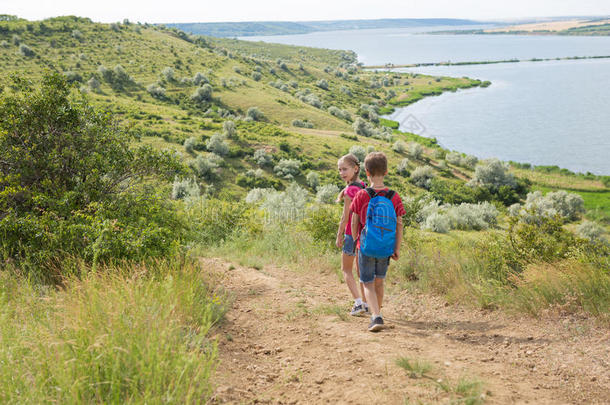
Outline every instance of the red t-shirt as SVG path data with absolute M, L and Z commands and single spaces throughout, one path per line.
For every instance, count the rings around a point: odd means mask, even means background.
M 360 223 L 357 246 L 358 248 L 360 245 L 360 233 L 364 227 L 366 219 L 369 201 L 371 199 L 367 191 L 363 189 L 358 192 L 352 200 L 350 207 L 351 212 L 358 214 Z M 406 212 L 399 194 L 395 192 L 392 201 L 397 217 L 405 216 Z M 388 187 L 383 189 L 374 190 L 378 193 L 381 191 L 389 191 Z
M 363 188 L 353 185 L 351 185 L 351 184 L 347 186 L 343 195 L 349 197 L 353 202 L 353 200 L 355 196 L 359 191 L 363 189 Z M 348 215 L 348 219 L 345 231 L 344 233 L 351 236 L 352 235 L 351 226 L 351 217 L 352 212 L 351 209 Z M 364 182 L 360 182 L 364 188 L 366 186 Z

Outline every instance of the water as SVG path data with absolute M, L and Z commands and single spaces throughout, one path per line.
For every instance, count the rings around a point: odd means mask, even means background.
M 395 112 L 391 118 L 403 123 L 404 130 L 413 122 L 406 117 L 415 117 L 425 128 L 424 136 L 436 137 L 444 147 L 472 154 L 481 158 L 492 157 L 541 165 L 556 165 L 575 171 L 610 175 L 610 59 L 593 60 L 571 60 L 483 65 L 425 67 L 403 70 L 429 74 L 461 77 L 465 76 L 493 82 L 490 87 L 465 90 L 425 99 Z M 523 36 L 507 35 L 432 35 L 415 33 L 426 30 L 421 28 L 411 29 L 388 29 L 324 32 L 287 36 L 251 37 L 245 39 L 338 49 L 351 49 L 358 53 L 360 61 L 368 65 L 388 63 L 403 64 L 448 61 L 474 61 L 610 55 L 610 37 Z

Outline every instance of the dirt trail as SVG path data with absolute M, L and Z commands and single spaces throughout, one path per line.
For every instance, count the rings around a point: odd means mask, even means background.
M 523 404 L 610 403 L 610 336 L 607 329 L 601 329 L 586 319 L 562 318 L 539 320 L 511 317 L 499 312 L 484 312 L 446 304 L 442 299 L 403 291 L 388 285 L 383 313 L 388 327 L 377 334 L 366 332 L 367 318 L 345 316 L 350 305 L 347 287 L 339 282 L 336 274 L 324 274 L 267 267 L 260 270 L 233 265 L 218 259 L 202 259 L 206 268 L 224 273 L 222 284 L 233 297 L 233 306 L 216 332 L 219 343 L 220 364 L 214 377 L 215 391 L 212 403 L 346 403 L 355 404 L 454 403 L 463 396 L 455 392 L 460 377 L 481 381 L 484 401 L 490 404 Z M 427 377 L 409 378 L 405 370 L 396 365 L 395 359 L 402 357 L 429 362 L 432 368 Z M 440 388 L 442 383 L 452 388 L 447 391 Z

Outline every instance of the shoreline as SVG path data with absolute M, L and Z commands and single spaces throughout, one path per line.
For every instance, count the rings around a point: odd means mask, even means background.
M 377 65 L 363 66 L 364 69 L 388 69 L 411 68 L 437 66 L 453 66 L 476 65 L 511 63 L 530 62 L 556 61 L 571 60 L 603 59 L 610 59 L 610 55 L 600 55 L 598 56 L 576 56 L 568 57 L 546 58 L 516 59 L 499 60 L 489 61 L 472 61 L 452 62 L 448 61 L 444 62 L 432 62 L 422 63 L 404 64 L 396 65 L 392 63 L 388 63 L 384 65 Z

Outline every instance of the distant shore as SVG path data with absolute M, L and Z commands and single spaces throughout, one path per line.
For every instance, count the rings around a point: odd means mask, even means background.
M 408 68 L 434 66 L 448 66 L 471 65 L 497 64 L 504 63 L 533 62 L 551 61 L 560 60 L 571 60 L 594 59 L 606 59 L 610 58 L 610 55 L 602 55 L 598 56 L 577 56 L 569 57 L 547 58 L 516 59 L 485 61 L 471 61 L 453 62 L 449 61 L 443 62 L 430 62 L 424 63 L 402 64 L 397 65 L 390 63 L 383 65 L 376 65 L 364 66 L 365 69 L 387 69 Z

